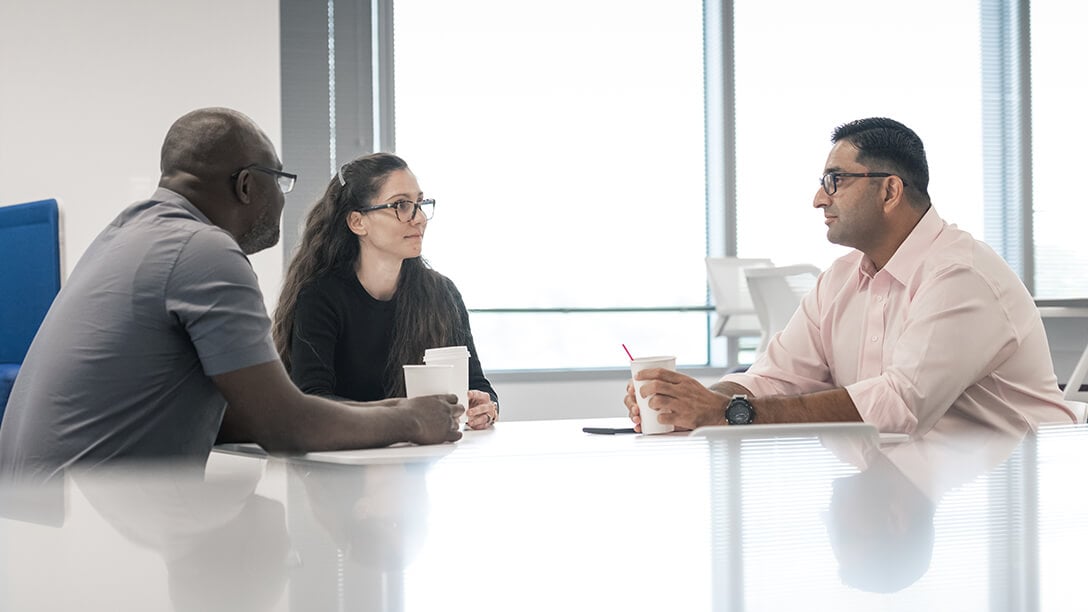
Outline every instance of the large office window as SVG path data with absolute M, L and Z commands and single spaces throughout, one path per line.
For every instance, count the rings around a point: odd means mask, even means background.
M 403 1 L 394 6 L 395 147 L 414 170 L 425 193 L 438 201 L 424 244 L 424 257 L 457 284 L 471 310 L 474 335 L 486 366 L 493 369 L 612 367 L 626 364 L 621 342 L 640 354 L 675 354 L 687 365 L 707 362 L 707 312 L 681 309 L 705 304 L 706 207 L 704 169 L 702 2 L 693 0 L 665 4 L 649 0 L 572 0 L 542 3 L 513 3 L 505 0 Z M 625 313 L 628 308 L 663 309 Z
M 1085 101 L 1088 97 L 1088 82 L 1079 76 L 1088 53 L 1088 41 L 1083 34 L 1088 24 L 1088 5 L 1057 0 L 1033 0 L 1031 4 L 1031 61 L 1032 157 L 1035 265 L 1035 295 L 1042 298 L 1088 297 L 1088 249 L 1085 237 L 1088 226 L 1088 201 L 1080 184 L 1088 158 L 1088 126 L 1083 119 Z
M 1088 22 L 1088 10 L 1056 0 L 1037 0 L 1030 6 L 1030 37 L 1024 23 L 1026 11 L 1014 0 L 984 0 L 981 4 L 920 0 L 907 8 L 857 0 L 759 2 L 755 0 L 673 2 L 590 0 L 530 4 L 488 0 L 454 2 L 370 0 L 284 0 L 285 157 L 321 176 L 328 164 L 377 148 L 393 148 L 409 161 L 427 195 L 439 201 L 423 250 L 434 267 L 457 282 L 471 311 L 475 336 L 487 369 L 573 369 L 623 366 L 622 342 L 638 354 L 675 353 L 683 365 L 720 363 L 722 340 L 710 337 L 703 256 L 727 254 L 825 266 L 847 249 L 827 243 L 822 218 L 811 204 L 836 125 L 865 116 L 891 116 L 915 128 L 926 143 L 932 172 L 930 191 L 940 216 L 994 245 L 1040 297 L 1084 297 L 1088 253 L 1079 234 L 1088 217 L 1075 182 L 1088 129 L 1074 119 L 1088 89 L 1069 72 L 1088 49 L 1079 33 Z M 1009 77 L 1026 74 L 1030 59 L 1030 90 Z M 304 209 L 289 201 L 288 227 Z M 702 28 L 722 12 L 725 28 Z M 313 198 L 300 183 L 297 199 Z M 704 91 L 715 91 L 713 104 L 705 104 Z
M 907 5 L 851 0 L 764 2 L 757 0 L 735 0 L 735 49 L 738 253 L 742 257 L 770 257 L 777 264 L 811 263 L 824 267 L 847 250 L 828 243 L 821 213 L 811 206 L 831 143 L 830 134 L 835 126 L 862 117 L 884 116 L 899 120 L 918 132 L 926 146 L 931 170 L 930 194 L 941 217 L 981 237 L 983 213 L 981 150 L 981 92 L 978 4 L 937 0 L 919 0 Z

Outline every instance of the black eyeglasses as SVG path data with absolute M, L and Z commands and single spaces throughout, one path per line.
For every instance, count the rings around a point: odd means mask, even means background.
M 435 199 L 425 199 L 417 202 L 403 200 L 387 204 L 380 205 L 359 209 L 364 213 L 377 210 L 386 209 L 393 209 L 398 220 L 402 222 L 411 222 L 414 218 L 417 212 L 422 212 L 425 219 L 432 219 L 434 212 L 434 208 L 436 203 Z
M 243 170 L 256 170 L 270 174 L 275 177 L 277 184 L 282 193 L 286 194 L 292 191 L 297 179 L 297 175 L 270 168 L 256 164 L 250 164 L 238 170 L 230 176 L 230 181 L 235 181 Z
M 898 175 L 892 173 L 882 172 L 850 173 L 852 172 L 827 172 L 820 178 L 820 182 L 826 194 L 830 196 L 835 194 L 837 190 L 837 183 L 840 178 L 862 177 L 873 178 L 884 178 Z M 907 185 L 906 181 L 902 182 L 905 188 Z

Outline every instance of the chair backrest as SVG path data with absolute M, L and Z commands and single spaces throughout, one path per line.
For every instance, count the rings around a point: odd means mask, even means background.
M 1054 370 L 1059 385 L 1074 392 L 1080 391 L 1075 385 L 1070 385 L 1070 380 L 1088 345 L 1088 299 L 1035 299 L 1041 316 L 1049 347 Z M 1081 379 L 1080 384 L 1087 382 Z
M 784 328 L 799 306 L 803 297 L 813 288 L 820 271 L 816 266 L 802 264 L 782 267 L 746 268 L 744 271 L 751 295 L 763 332 L 762 341 L 758 352 L 764 352 L 775 334 Z
M 1069 400 L 1064 401 L 1068 407 L 1074 414 L 1077 424 L 1085 424 L 1088 420 L 1088 405 L 1085 401 Z
M 756 316 L 756 312 L 744 274 L 744 269 L 755 267 L 769 267 L 773 265 L 771 259 L 726 257 L 706 257 L 706 263 L 708 278 L 717 318 L 715 325 L 715 336 L 731 336 L 736 337 L 760 335 L 762 328 Z
M 1086 346 L 1082 355 L 1065 385 L 1063 397 L 1066 401 L 1088 402 L 1088 390 L 1082 390 L 1082 386 L 1088 383 L 1088 346 Z
M 0 363 L 17 364 L 21 363 L 37 330 L 60 288 L 62 270 L 60 244 L 60 211 L 55 199 L 0 207 Z

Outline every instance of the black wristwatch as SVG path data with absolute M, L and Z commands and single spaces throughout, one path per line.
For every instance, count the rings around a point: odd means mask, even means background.
M 726 420 L 729 425 L 745 425 L 754 423 L 756 416 L 755 409 L 749 401 L 746 395 L 739 394 L 732 396 L 726 408 L 725 413 Z

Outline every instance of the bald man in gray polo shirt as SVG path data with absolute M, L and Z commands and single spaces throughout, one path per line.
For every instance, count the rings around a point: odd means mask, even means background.
M 295 176 L 285 173 L 269 139 L 247 116 L 225 108 L 195 110 L 173 123 L 162 146 L 162 177 L 155 195 L 124 210 L 92 243 L 58 295 L 31 346 L 15 384 L 0 429 L 0 477 L 19 482 L 44 482 L 73 466 L 90 467 L 118 460 L 163 460 L 202 468 L 216 440 L 254 441 L 269 451 L 311 451 L 384 446 L 396 442 L 431 444 L 460 439 L 456 420 L 463 410 L 451 395 L 345 404 L 302 394 L 289 380 L 273 346 L 264 302 L 247 255 L 277 244 L 285 192 L 292 188 Z

